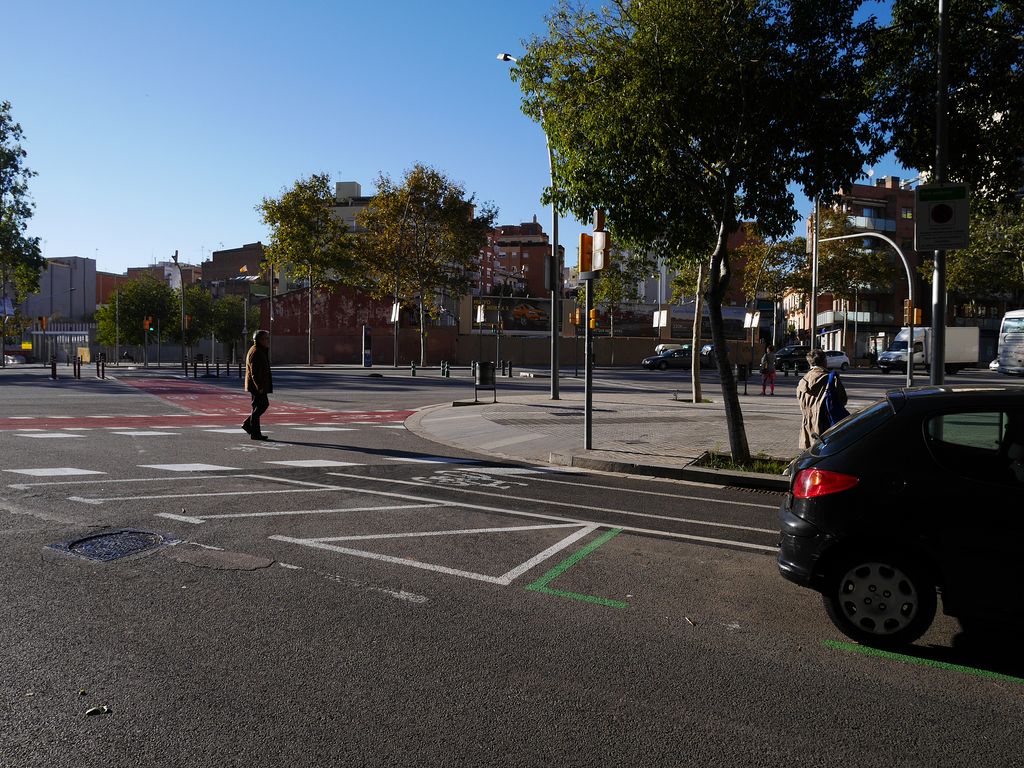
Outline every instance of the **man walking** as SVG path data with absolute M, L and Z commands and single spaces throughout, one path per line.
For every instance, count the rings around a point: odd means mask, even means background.
M 760 366 L 762 381 L 762 390 L 761 395 L 765 397 L 766 391 L 766 386 L 770 384 L 770 396 L 774 395 L 776 371 L 776 364 L 775 349 L 773 345 L 768 345 L 766 351 L 761 359 Z
M 829 374 L 826 369 L 827 359 L 823 350 L 813 349 L 806 355 L 810 368 L 798 384 L 797 389 L 797 397 L 802 417 L 800 444 L 800 450 L 808 449 L 815 439 L 831 425 L 825 406 L 825 400 L 828 387 Z M 835 397 L 839 406 L 845 406 L 847 402 L 847 394 L 838 374 L 834 377 Z
M 268 440 L 267 436 L 261 433 L 260 418 L 269 406 L 268 395 L 273 391 L 271 371 L 268 351 L 270 340 L 269 331 L 259 330 L 254 333 L 253 339 L 254 343 L 247 352 L 244 389 L 251 394 L 252 413 L 241 425 L 243 430 L 248 433 L 253 440 Z

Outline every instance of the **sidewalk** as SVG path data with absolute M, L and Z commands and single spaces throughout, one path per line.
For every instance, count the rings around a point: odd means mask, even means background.
M 423 408 L 405 422 L 408 429 L 431 441 L 504 459 L 534 463 L 547 463 L 650 476 L 666 477 L 784 491 L 789 483 L 784 477 L 691 467 L 692 462 L 707 451 L 729 453 L 729 446 L 723 403 L 719 401 L 704 405 L 678 401 L 664 391 L 652 393 L 624 390 L 617 393 L 596 393 L 593 402 L 593 448 L 590 452 L 583 449 L 583 394 L 563 392 L 559 401 L 551 401 L 547 394 L 503 396 L 498 403 L 456 408 L 447 404 Z M 776 397 L 740 396 L 750 452 L 786 459 L 796 456 L 801 416 L 794 397 L 785 391 Z

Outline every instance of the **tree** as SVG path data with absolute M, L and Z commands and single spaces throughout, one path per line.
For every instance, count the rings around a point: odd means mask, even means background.
M 236 359 L 235 351 L 237 343 L 246 329 L 253 331 L 259 327 L 260 312 L 258 307 L 250 306 L 246 318 L 246 303 L 241 296 L 229 295 L 214 301 L 212 307 L 212 327 L 215 337 L 222 342 L 231 343 L 231 359 Z M 248 340 L 243 338 L 243 350 L 248 348 Z
M 34 205 L 29 197 L 28 182 L 36 174 L 25 165 L 26 152 L 21 145 L 23 137 L 21 126 L 11 118 L 11 103 L 3 100 L 0 104 L 0 293 L 0 311 L 3 315 L 3 327 L 0 333 L 0 354 L 6 349 L 7 336 L 21 326 L 13 312 L 13 306 L 38 289 L 40 271 L 46 266 L 40 252 L 39 238 L 27 236 L 27 224 L 33 213 Z M 0 366 L 5 365 L 5 358 L 0 357 Z M 9 292 L 9 286 L 13 286 L 13 296 Z
M 728 240 L 743 220 L 755 220 L 769 238 L 787 235 L 798 217 L 787 185 L 798 182 L 809 197 L 827 192 L 844 180 L 858 177 L 871 155 L 860 72 L 867 29 L 852 22 L 860 0 L 821 3 L 809 0 L 617 0 L 611 8 L 594 11 L 574 7 L 564 0 L 548 20 L 547 37 L 533 39 L 512 74 L 521 81 L 525 113 L 542 122 L 554 152 L 555 185 L 546 196 L 584 221 L 594 208 L 606 209 L 615 237 L 638 244 L 662 242 L 669 253 L 701 250 L 707 266 L 709 312 L 733 459 L 747 462 L 749 450 L 726 342 L 721 306 L 731 275 Z
M 1024 306 L 1024 211 L 1018 206 L 1007 205 L 971 218 L 970 246 L 966 249 L 947 252 L 947 289 L 963 296 L 1005 300 L 1012 307 Z M 921 271 L 926 280 L 931 281 L 933 272 L 930 261 L 921 266 Z
M 365 288 L 377 299 L 395 298 L 399 303 L 415 300 L 418 306 L 420 333 L 420 365 L 426 365 L 426 316 L 436 318 L 441 314 L 443 294 L 463 294 L 469 285 L 467 275 L 487 241 L 487 234 L 493 227 L 497 211 L 489 204 L 478 204 L 474 195 L 467 196 L 463 187 L 432 167 L 416 164 L 406 172 L 400 184 L 382 173 L 377 180 L 377 193 L 356 219 L 365 230 L 357 239 L 360 265 L 366 279 Z
M 949 141 L 947 178 L 971 184 L 973 198 L 993 204 L 1012 200 L 1024 186 L 1024 155 L 1020 139 L 1024 131 L 1024 5 L 996 0 L 959 0 L 947 4 L 950 33 L 947 37 Z M 890 24 L 875 31 L 867 67 L 872 117 L 903 166 L 934 173 L 937 83 L 938 4 L 933 0 L 893 0 Z
M 860 239 L 850 239 L 819 244 L 818 281 L 819 293 L 829 293 L 837 298 L 849 301 L 860 291 L 881 288 L 887 289 L 891 286 L 896 274 L 895 264 L 887 249 L 865 248 Z M 821 209 L 820 239 L 857 233 L 849 222 L 849 216 L 841 211 Z
M 756 307 L 758 296 L 765 295 L 773 301 L 773 312 L 777 317 L 778 303 L 787 290 L 798 288 L 809 294 L 810 273 L 806 238 L 798 237 L 766 242 L 754 229 L 742 245 L 738 247 L 737 254 L 745 257 L 743 281 L 744 293 L 750 305 Z
M 610 335 L 614 337 L 614 314 L 624 305 L 638 303 L 641 298 L 640 283 L 646 279 L 652 269 L 653 263 L 646 253 L 631 251 L 615 251 L 609 262 L 600 272 L 599 278 L 594 282 L 594 301 L 596 305 L 602 305 L 608 310 L 610 318 Z
M 330 177 L 326 174 L 313 174 L 308 179 L 300 178 L 278 198 L 264 198 L 257 207 L 263 222 L 271 229 L 270 242 L 265 251 L 265 262 L 273 272 L 285 265 L 289 265 L 292 276 L 308 281 L 308 364 L 313 366 L 313 294 L 318 287 L 331 282 L 349 282 L 353 280 L 353 260 L 350 240 L 346 235 L 347 227 L 331 213 L 334 197 L 330 188 Z
M 146 318 L 152 318 L 154 328 L 159 327 L 161 336 L 166 337 L 175 331 L 174 319 L 178 317 L 176 309 L 179 305 L 175 293 L 167 284 L 147 275 L 139 279 L 126 282 L 111 295 L 106 305 L 96 311 L 97 339 L 100 344 L 111 346 L 117 344 L 145 346 L 156 339 L 156 331 L 146 332 L 144 325 Z

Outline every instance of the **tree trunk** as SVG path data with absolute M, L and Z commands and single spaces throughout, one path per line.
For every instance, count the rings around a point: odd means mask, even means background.
M 420 359 L 420 366 L 423 367 L 426 365 L 426 339 L 425 316 L 423 302 L 421 296 L 419 303 L 420 337 L 420 350 L 421 354 Z
M 310 276 L 308 291 L 308 331 L 307 335 L 308 339 L 308 361 L 307 365 L 313 367 L 313 337 L 312 333 L 313 321 L 313 280 Z
M 704 266 L 702 262 L 698 265 L 697 290 L 695 295 L 694 316 L 692 327 L 691 356 L 691 368 L 692 402 L 701 403 L 703 399 L 700 377 L 700 347 L 703 307 L 702 298 Z
M 728 239 L 731 230 L 732 214 L 732 199 L 730 193 L 727 197 L 727 211 L 720 224 L 717 244 L 711 259 L 708 296 L 710 320 L 715 357 L 717 362 L 729 437 L 731 455 L 734 462 L 745 463 L 749 461 L 750 455 L 735 379 L 729 360 L 722 314 L 722 303 L 731 275 L 729 266 Z

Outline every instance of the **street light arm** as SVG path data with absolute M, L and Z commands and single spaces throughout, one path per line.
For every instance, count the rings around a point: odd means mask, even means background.
M 888 243 L 898 254 L 904 266 L 908 285 L 908 297 L 912 308 L 916 306 L 914 299 L 914 285 L 912 277 L 912 271 L 908 261 L 897 243 L 890 238 L 880 233 L 872 232 L 857 233 L 820 239 L 819 243 L 851 239 L 861 239 L 865 237 L 873 237 Z M 913 311 L 911 311 L 908 324 L 909 336 L 907 362 L 907 386 L 913 386 L 914 327 Z

